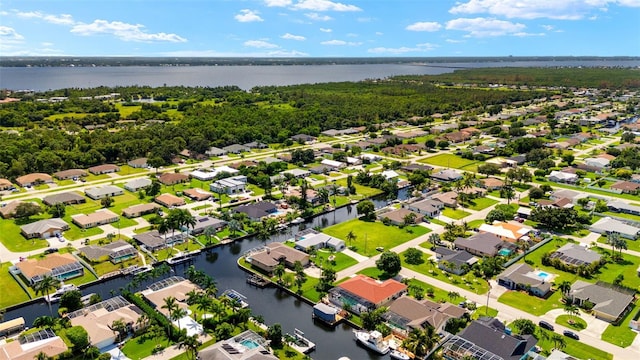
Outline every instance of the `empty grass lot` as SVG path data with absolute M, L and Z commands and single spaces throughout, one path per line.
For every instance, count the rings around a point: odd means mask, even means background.
M 14 279 L 9 272 L 9 267 L 13 264 L 7 262 L 0 264 L 0 287 L 2 290 L 2 296 L 0 296 L 0 309 L 13 305 L 24 302 L 29 300 L 29 296 L 27 294 Z
M 459 169 L 463 170 L 476 172 L 479 161 L 465 159 L 459 156 L 453 154 L 443 153 L 445 154 L 440 154 L 420 160 L 419 162 L 438 166 L 442 167 Z
M 446 207 L 442 210 L 442 215 L 452 219 L 459 220 L 464 218 L 467 216 L 471 215 L 470 213 L 460 209 L 454 209 Z
M 326 250 L 317 250 L 315 257 L 310 258 L 316 265 L 323 268 L 326 267 L 330 267 L 337 272 L 345 269 L 354 265 L 358 263 L 356 260 L 347 255 L 340 252 L 336 253 L 332 253 Z M 328 259 L 331 255 L 334 257 L 333 261 L 329 261 Z
M 479 211 L 494 205 L 498 203 L 498 202 L 499 201 L 488 198 L 484 197 L 486 198 L 477 198 L 472 200 L 468 203 L 467 203 L 465 207 L 474 210 Z
M 323 232 L 334 237 L 344 240 L 347 246 L 355 246 L 358 253 L 367 256 L 372 256 L 378 254 L 377 247 L 381 247 L 387 250 L 431 231 L 423 226 L 411 226 L 401 229 L 396 226 L 387 226 L 379 222 L 368 222 L 357 219 L 348 221 L 323 229 Z M 347 235 L 351 230 L 357 238 L 351 241 L 347 241 Z

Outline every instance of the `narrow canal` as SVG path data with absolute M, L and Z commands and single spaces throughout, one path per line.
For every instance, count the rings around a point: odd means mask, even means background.
M 233 289 L 246 296 L 253 314 L 263 316 L 267 325 L 278 323 L 282 324 L 283 333 L 293 333 L 295 328 L 303 331 L 308 339 L 316 343 L 316 350 L 309 355 L 318 360 L 334 360 L 347 355 L 351 360 L 368 359 L 377 359 L 381 357 L 368 351 L 353 340 L 352 327 L 342 324 L 333 329 L 313 321 L 312 316 L 312 307 L 287 293 L 272 287 L 260 289 L 246 283 L 246 273 L 237 266 L 237 259 L 246 251 L 265 243 L 255 238 L 247 238 L 233 243 L 217 247 L 209 251 L 201 253 L 192 263 L 196 268 L 204 271 L 215 279 L 220 293 L 227 289 Z M 286 241 L 301 227 L 325 227 L 357 217 L 356 205 L 349 205 L 332 212 L 318 216 L 304 224 L 292 227 L 288 232 L 274 235 L 267 241 Z M 50 314 L 45 300 L 7 311 L 5 315 L 6 320 L 22 316 L 28 324 L 32 324 L 35 318 Z M 132 278 L 122 277 L 82 288 L 82 294 L 98 293 L 104 299 L 119 293 L 119 289 L 124 288 Z M 183 275 L 189 264 L 174 265 L 171 275 Z M 384 206 L 388 203 L 383 200 L 373 200 L 377 208 Z M 400 191 L 399 199 L 407 198 L 407 191 Z M 153 281 L 141 284 L 140 291 Z M 57 304 L 54 304 L 54 314 L 57 310 Z

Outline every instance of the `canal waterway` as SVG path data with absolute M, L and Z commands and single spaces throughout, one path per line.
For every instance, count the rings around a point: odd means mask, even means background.
M 332 329 L 312 320 L 312 306 L 285 292 L 273 287 L 257 288 L 246 283 L 247 274 L 237 266 L 237 259 L 246 251 L 265 244 L 265 242 L 254 237 L 249 237 L 235 242 L 216 247 L 208 251 L 204 251 L 190 263 L 179 264 L 173 267 L 171 273 L 166 276 L 177 275 L 184 276 L 184 272 L 190 264 L 212 276 L 216 281 L 220 293 L 227 289 L 233 289 L 246 296 L 253 314 L 263 316 L 266 324 L 280 323 L 284 332 L 292 334 L 295 328 L 302 330 L 307 338 L 316 344 L 316 350 L 309 355 L 315 359 L 337 359 L 345 355 L 353 360 L 360 359 L 377 359 L 381 356 L 372 353 L 355 343 L 350 325 L 342 324 Z M 292 238 L 295 232 L 304 228 L 324 227 L 352 219 L 357 216 L 356 206 L 351 204 L 328 213 L 317 216 L 303 224 L 293 226 L 286 232 L 274 235 L 266 242 L 283 241 Z M 118 293 L 131 281 L 131 277 L 120 277 L 82 287 L 82 294 L 98 293 L 104 300 Z M 48 305 L 43 300 L 10 310 L 5 313 L 5 320 L 23 316 L 27 324 L 31 324 L 39 316 L 49 315 Z M 376 209 L 387 205 L 387 201 L 383 199 L 373 199 Z M 409 190 L 404 189 L 399 192 L 398 199 L 406 199 Z M 141 290 L 158 279 L 141 284 L 135 291 Z M 57 312 L 57 304 L 54 304 L 54 312 Z

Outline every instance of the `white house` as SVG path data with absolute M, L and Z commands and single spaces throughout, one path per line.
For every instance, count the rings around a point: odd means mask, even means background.
M 608 166 L 609 166 L 610 160 L 609 160 L 605 158 L 586 158 L 584 161 L 585 165 L 595 167 L 602 169 Z
M 550 173 L 548 177 L 549 181 L 557 182 L 562 183 L 576 183 L 579 179 L 578 175 L 570 173 L 559 171 L 555 171 L 555 170 Z
M 211 184 L 210 185 L 210 190 L 218 194 L 223 193 L 228 195 L 241 193 L 245 192 L 247 178 L 244 176 L 237 176 L 218 180 Z
M 345 163 L 333 160 L 327 159 L 323 159 L 321 162 L 321 164 L 335 169 L 340 169 L 345 167 L 346 165 Z
M 393 179 L 397 179 L 399 176 L 399 175 L 396 171 L 392 170 L 386 170 L 381 173 L 381 175 L 387 180 Z

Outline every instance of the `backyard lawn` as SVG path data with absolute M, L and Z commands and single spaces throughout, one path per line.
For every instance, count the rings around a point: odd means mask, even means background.
M 437 266 L 429 264 L 427 260 L 428 255 L 424 254 L 423 259 L 425 260 L 422 264 L 416 265 L 406 263 L 405 258 L 406 251 L 400 254 L 400 256 L 402 262 L 402 266 L 406 268 L 420 273 L 433 278 L 456 286 L 469 291 L 479 294 L 484 294 L 489 290 L 486 281 L 477 278 L 471 273 L 461 276 L 447 273 L 437 268 Z
M 630 321 L 635 317 L 640 316 L 640 307 L 638 306 L 639 302 L 636 302 L 633 308 L 624 318 L 618 326 L 610 324 L 605 330 L 602 335 L 602 340 L 603 340 L 618 346 L 625 347 L 630 346 L 637 335 L 637 332 L 633 331 L 629 326 Z
M 48 242 L 46 240 L 38 239 L 27 239 L 20 233 L 20 226 L 15 224 L 14 220 L 2 220 L 0 223 L 0 240 L 5 247 L 10 251 L 15 252 L 26 252 L 44 248 L 48 246 Z
M 473 165 L 479 161 L 465 159 L 459 156 L 452 154 L 447 153 L 443 153 L 430 157 L 420 160 L 419 162 L 438 166 L 443 167 L 459 169 Z
M 553 309 L 563 308 L 563 305 L 560 301 L 562 297 L 560 291 L 555 291 L 551 296 L 546 299 L 539 298 L 520 291 L 508 291 L 498 298 L 498 302 L 502 303 L 534 315 L 539 316 L 544 314 Z
M 30 299 L 27 293 L 22 288 L 9 272 L 9 267 L 13 265 L 9 261 L 4 263 L 0 264 L 0 286 L 3 294 L 0 298 L 0 309 L 13 305 L 27 301 Z
M 460 209 L 454 209 L 446 207 L 442 210 L 442 215 L 455 220 L 459 220 L 464 218 L 465 217 L 471 215 L 470 213 Z
M 468 204 L 467 208 L 478 211 L 482 210 L 498 203 L 498 201 L 486 197 L 484 198 L 478 198 L 470 200 L 470 204 Z
M 368 222 L 357 219 L 355 219 L 323 229 L 323 232 L 336 238 L 344 240 L 348 247 L 354 246 L 359 254 L 367 256 L 372 256 L 380 253 L 375 249 L 380 247 L 389 250 L 396 246 L 429 232 L 430 230 L 421 226 L 409 226 L 402 229 L 396 226 L 387 226 L 379 222 Z M 357 237 L 348 242 L 347 234 L 351 231 Z
M 337 272 L 345 269 L 358 263 L 356 260 L 347 255 L 341 252 L 333 253 L 323 249 L 316 251 L 315 257 L 311 257 L 312 261 L 322 268 L 328 266 L 332 268 Z M 332 256 L 334 257 L 333 261 L 329 261 L 328 258 Z
M 473 320 L 474 319 L 479 319 L 477 318 L 487 316 L 491 317 L 495 317 L 498 315 L 499 311 L 496 309 L 490 307 L 488 308 L 485 306 L 481 306 L 476 309 L 472 315 Z

